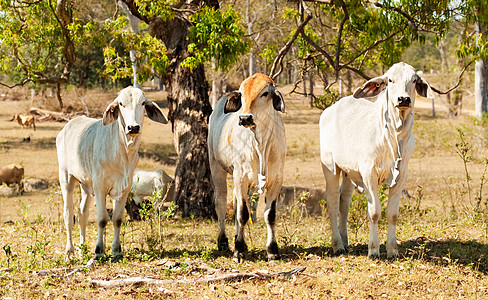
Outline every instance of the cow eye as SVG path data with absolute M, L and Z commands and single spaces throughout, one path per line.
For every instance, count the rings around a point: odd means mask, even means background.
M 119 101 L 119 106 L 124 107 L 126 107 L 120 102 Z
M 267 97 L 269 93 L 268 92 L 264 92 L 262 95 L 263 97 Z

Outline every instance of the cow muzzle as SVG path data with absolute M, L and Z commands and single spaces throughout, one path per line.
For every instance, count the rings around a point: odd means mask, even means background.
M 141 134 L 140 133 L 140 125 L 129 125 L 128 124 L 127 129 L 128 134 L 133 135 Z
M 255 126 L 254 120 L 253 119 L 253 115 L 249 114 L 250 115 L 240 115 L 239 118 L 239 125 L 246 127 L 250 127 Z
M 406 109 L 411 107 L 411 98 L 407 96 L 401 96 L 399 97 L 398 98 L 398 102 L 397 107 L 400 109 Z

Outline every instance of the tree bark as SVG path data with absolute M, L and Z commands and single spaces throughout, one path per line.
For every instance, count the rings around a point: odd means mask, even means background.
M 189 42 L 187 38 L 191 24 L 186 16 L 178 14 L 172 19 L 165 22 L 159 17 L 149 21 L 150 34 L 162 40 L 166 45 L 170 62 L 169 73 L 162 77 L 165 81 L 168 88 L 169 119 L 172 123 L 174 135 L 174 142 L 178 157 L 175 175 L 175 201 L 184 217 L 194 216 L 199 217 L 215 217 L 215 213 L 208 155 L 207 139 L 208 127 L 207 121 L 212 110 L 209 102 L 208 87 L 203 66 L 201 65 L 192 70 L 181 66 L 182 61 L 190 55 L 187 50 Z

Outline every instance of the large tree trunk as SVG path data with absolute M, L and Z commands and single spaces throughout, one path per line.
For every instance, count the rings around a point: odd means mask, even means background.
M 172 122 L 174 137 L 174 142 L 178 157 L 175 175 L 175 201 L 184 217 L 194 216 L 199 217 L 216 217 L 215 213 L 209 163 L 207 142 L 208 126 L 207 121 L 212 110 L 209 102 L 208 87 L 205 77 L 204 69 L 202 65 L 191 70 L 181 66 L 182 61 L 189 56 L 188 49 L 189 40 L 187 39 L 191 25 L 189 17 L 191 9 L 195 9 L 202 3 L 218 8 L 218 1 L 212 0 L 192 1 L 183 12 L 175 12 L 175 17 L 164 22 L 160 17 L 148 18 L 143 16 L 139 13 L 133 0 L 123 0 L 127 5 L 132 13 L 149 24 L 149 31 L 151 35 L 162 40 L 166 46 L 170 65 L 167 73 L 161 76 L 168 89 L 168 104 L 169 110 L 168 119 Z
M 212 110 L 209 102 L 208 89 L 203 66 L 201 65 L 192 70 L 181 66 L 182 61 L 189 55 L 187 50 L 189 42 L 187 38 L 191 24 L 186 17 L 177 15 L 172 20 L 162 21 L 159 17 L 150 22 L 150 33 L 163 41 L 168 49 L 168 54 L 170 62 L 170 73 L 165 77 L 168 89 L 169 120 L 173 123 L 174 141 L 178 157 L 175 175 L 175 201 L 184 217 L 192 216 L 203 217 L 214 217 L 215 213 L 208 156 L 207 138 L 208 128 L 207 120 Z

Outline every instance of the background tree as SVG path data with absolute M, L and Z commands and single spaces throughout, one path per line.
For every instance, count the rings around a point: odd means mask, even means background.
M 60 108 L 64 105 L 60 95 L 60 85 L 68 82 L 72 68 L 76 61 L 75 45 L 69 30 L 73 20 L 72 15 L 71 2 L 66 0 L 59 0 L 55 3 L 48 1 L 10 1 L 6 0 L 0 2 L 0 58 L 1 71 L 16 70 L 15 82 L 12 86 L 2 82 L 1 85 L 11 87 L 32 82 L 40 84 L 55 84 Z
M 230 9 L 227 14 L 218 10 L 219 2 L 212 0 L 190 1 L 172 6 L 165 2 L 141 1 L 124 0 L 132 14 L 148 24 L 150 34 L 163 42 L 167 48 L 169 62 L 168 73 L 160 74 L 168 90 L 169 119 L 173 127 L 175 148 L 178 154 L 177 164 L 175 174 L 175 200 L 184 217 L 192 215 L 206 217 L 215 215 L 213 200 L 213 191 L 210 180 L 210 170 L 208 160 L 207 138 L 208 128 L 207 121 L 211 111 L 209 100 L 208 90 L 203 63 L 215 59 L 220 67 L 225 68 L 236 61 L 236 56 L 248 49 L 246 44 L 241 42 L 243 30 L 236 15 Z

